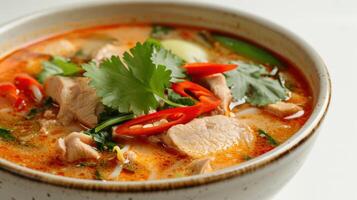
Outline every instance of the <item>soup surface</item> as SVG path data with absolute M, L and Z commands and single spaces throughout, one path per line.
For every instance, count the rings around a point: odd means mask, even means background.
M 311 93 L 305 80 L 291 64 L 268 50 L 245 40 L 209 30 L 199 28 L 167 25 L 135 25 L 97 27 L 74 31 L 44 40 L 18 50 L 0 60 L 0 157 L 26 167 L 57 175 L 87 179 L 126 181 L 146 180 L 179 177 L 207 173 L 244 162 L 272 150 L 299 130 L 309 117 L 312 109 Z

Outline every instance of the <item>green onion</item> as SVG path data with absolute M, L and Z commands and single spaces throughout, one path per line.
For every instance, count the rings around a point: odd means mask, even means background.
M 132 119 L 134 116 L 133 114 L 129 114 L 129 115 L 122 116 L 110 119 L 106 121 L 105 121 L 97 126 L 95 129 L 95 131 L 96 133 L 104 129 L 109 126 L 111 126 L 115 124 L 117 124 L 124 121 Z
M 239 39 L 235 39 L 228 37 L 220 35 L 213 35 L 213 38 L 225 47 L 229 49 L 238 54 L 240 54 L 263 64 L 268 64 L 272 66 L 276 66 L 281 67 L 284 65 L 278 59 L 269 52 L 266 50 L 258 47 L 245 41 Z

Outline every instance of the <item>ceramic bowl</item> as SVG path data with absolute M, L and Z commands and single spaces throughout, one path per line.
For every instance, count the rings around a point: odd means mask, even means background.
M 98 25 L 121 23 L 143 22 L 148 23 L 171 23 L 195 26 L 218 30 L 249 39 L 276 52 L 286 58 L 299 67 L 307 79 L 311 86 L 314 98 L 314 109 L 310 118 L 306 123 L 295 135 L 272 151 L 239 165 L 231 167 L 208 174 L 179 178 L 160 180 L 125 182 L 106 182 L 94 180 L 84 180 L 53 175 L 29 169 L 0 158 L 0 193 L 1 199 L 33 200 L 50 199 L 82 200 L 86 199 L 95 200 L 101 199 L 112 200 L 116 199 L 135 200 L 161 200 L 165 199 L 176 200 L 217 200 L 221 199 L 228 200 L 260 200 L 269 199 L 281 189 L 294 175 L 303 163 L 317 136 L 317 131 L 323 120 L 328 107 L 330 96 L 330 82 L 328 72 L 323 62 L 313 49 L 302 40 L 292 33 L 270 22 L 239 10 L 231 9 L 229 5 L 219 7 L 204 3 L 179 2 L 171 3 L 152 1 L 139 2 L 122 1 L 114 2 L 87 3 L 52 9 L 21 18 L 0 27 L 0 55 L 4 55 L 25 44 L 52 35 L 75 29 Z

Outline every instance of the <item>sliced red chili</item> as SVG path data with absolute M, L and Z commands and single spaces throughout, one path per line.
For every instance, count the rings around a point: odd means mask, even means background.
M 238 66 L 234 64 L 228 64 L 208 63 L 190 63 L 183 66 L 184 69 L 185 67 L 187 74 L 188 74 L 195 77 L 202 77 L 207 76 L 218 73 L 221 73 L 235 69 Z
M 0 96 L 5 98 L 9 100 L 13 105 L 16 111 L 21 111 L 27 108 L 27 104 L 24 97 L 21 97 L 18 90 L 14 84 L 9 82 L 7 83 L 0 83 Z
M 15 85 L 9 82 L 5 82 L 7 83 L 0 83 L 0 96 L 8 99 L 12 101 L 16 99 L 18 95 L 18 91 Z
M 142 116 L 139 117 L 118 126 L 114 130 L 114 136 L 124 135 L 139 136 L 139 135 L 143 136 L 147 136 L 160 133 L 167 130 L 174 125 L 187 123 L 199 115 L 200 111 L 200 106 L 190 106 L 188 107 L 181 107 L 164 110 L 154 113 Z M 161 124 L 155 126 L 154 123 L 161 120 L 165 120 L 168 121 Z
M 15 84 L 17 88 L 32 100 L 37 103 L 39 103 L 43 100 L 45 96 L 44 94 L 44 90 L 42 86 L 38 81 L 27 74 L 20 74 L 15 77 Z
M 184 82 L 180 82 L 172 84 L 172 89 L 177 93 L 181 95 L 181 96 L 194 98 L 199 100 L 198 107 L 199 105 L 201 109 L 200 114 L 214 110 L 220 103 L 220 99 L 215 96 L 212 92 L 205 88 L 195 83 L 188 81 L 182 81 Z
M 220 99 L 219 99 L 207 89 L 199 85 L 189 81 L 182 81 L 184 82 L 175 83 L 171 86 L 174 91 L 182 96 L 189 96 L 199 100 L 199 103 L 193 106 L 175 108 L 164 110 L 154 113 L 147 115 L 142 116 L 127 122 L 121 125 L 117 126 L 114 130 L 114 136 L 124 135 L 139 136 L 137 135 L 146 136 L 161 133 L 167 130 L 171 127 L 178 124 L 184 124 L 190 121 L 201 114 L 215 109 L 220 103 Z M 167 120 L 163 123 L 155 126 L 155 122 L 159 122 L 161 120 Z

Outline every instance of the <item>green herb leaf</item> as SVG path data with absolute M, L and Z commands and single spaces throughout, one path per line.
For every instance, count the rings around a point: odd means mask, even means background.
M 155 51 L 155 47 L 149 43 L 140 44 L 138 42 L 135 47 L 130 49 L 130 53 L 126 52 L 123 56 L 123 61 L 114 56 L 110 59 L 106 59 L 100 63 L 100 67 L 98 67 L 93 63 L 82 65 L 86 72 L 84 76 L 91 78 L 90 85 L 96 89 L 98 96 L 102 97 L 103 104 L 117 110 L 122 113 L 129 113 L 133 112 L 136 115 L 147 113 L 151 110 L 156 109 L 159 104 L 159 99 L 164 99 L 164 90 L 170 85 L 171 75 L 171 71 L 166 68 L 166 66 L 160 64 L 156 64 L 152 61 L 152 57 Z
M 184 69 L 180 66 L 184 65 L 185 61 L 179 57 L 175 55 L 170 51 L 163 48 L 155 48 L 151 58 L 154 64 L 164 66 L 172 72 L 171 76 L 171 80 L 172 82 L 176 82 L 182 79 L 186 78 L 186 74 L 184 73 Z
M 115 109 L 113 109 L 107 106 L 104 106 L 104 111 L 100 113 L 98 118 L 99 123 L 101 123 L 105 121 L 109 120 L 116 117 L 124 115 L 123 113 L 119 113 L 119 111 Z
M 113 126 L 125 121 L 132 119 L 134 117 L 133 114 L 120 114 L 120 116 L 114 117 L 103 122 L 96 127 L 92 129 L 90 129 L 84 132 L 86 134 L 92 136 L 93 139 L 96 143 L 97 148 L 102 151 L 109 150 L 111 151 L 117 144 L 113 141 L 111 131 L 112 133 L 112 128 Z
M 51 76 L 55 75 L 59 75 L 63 73 L 63 70 L 55 65 L 48 61 L 46 61 L 42 62 L 43 71 L 37 75 L 37 78 L 40 83 L 44 83 L 45 79 Z
M 81 70 L 81 68 L 77 65 L 62 57 L 58 56 L 54 56 L 51 62 L 53 64 L 57 66 L 63 70 L 62 76 L 72 76 L 78 74 Z
M 275 66 L 282 67 L 283 65 L 278 59 L 269 52 L 266 50 L 258 47 L 254 45 L 243 40 L 237 39 L 215 34 L 213 37 L 216 40 L 225 47 L 229 49 L 238 54 L 245 56 L 258 62 L 264 64 L 268 64 L 272 66 Z
M 0 127 L 0 137 L 8 141 L 12 141 L 16 139 L 11 133 L 11 131 L 7 129 L 3 128 Z
M 160 41 L 157 40 L 152 38 L 148 38 L 145 42 L 150 44 L 155 48 L 151 58 L 153 63 L 157 65 L 162 65 L 171 70 L 172 74 L 171 73 L 172 78 L 171 81 L 174 82 L 178 81 L 180 79 L 186 78 L 185 70 L 181 67 L 186 63 L 183 59 L 172 53 L 172 51 L 166 49 L 162 46 Z
M 150 43 L 148 44 L 152 45 L 157 48 L 161 48 L 162 46 L 161 42 L 158 40 L 153 38 L 149 38 L 144 42 L 146 43 Z
M 196 103 L 197 102 L 193 99 L 189 97 L 183 97 L 176 93 L 171 89 L 168 89 L 168 99 L 172 101 L 173 102 L 184 105 L 189 106 L 195 105 Z
M 269 143 L 273 146 L 278 146 L 279 144 L 274 138 L 264 131 L 260 129 L 258 130 L 259 136 L 260 136 L 267 139 Z
M 263 106 L 283 100 L 287 98 L 289 93 L 288 89 L 278 80 L 272 78 L 267 71 L 263 66 L 241 62 L 233 62 L 238 65 L 237 69 L 225 73 L 228 86 L 230 87 L 233 96 L 235 100 L 240 100 L 245 99 L 249 103 L 255 106 Z
M 160 38 L 166 35 L 171 31 L 173 30 L 173 27 L 160 25 L 153 25 L 153 27 L 150 35 L 152 36 L 150 37 L 156 38 Z
M 97 149 L 101 151 L 107 151 L 105 150 L 111 151 L 117 144 L 112 140 L 112 136 L 111 131 L 103 131 L 95 132 L 94 128 L 86 131 L 84 133 L 91 136 L 96 143 Z
M 43 71 L 39 74 L 38 74 L 37 78 L 42 84 L 46 78 L 50 76 L 56 75 L 71 76 L 77 75 L 81 70 L 79 66 L 64 58 L 59 56 L 54 56 L 51 61 L 46 61 L 42 62 Z

